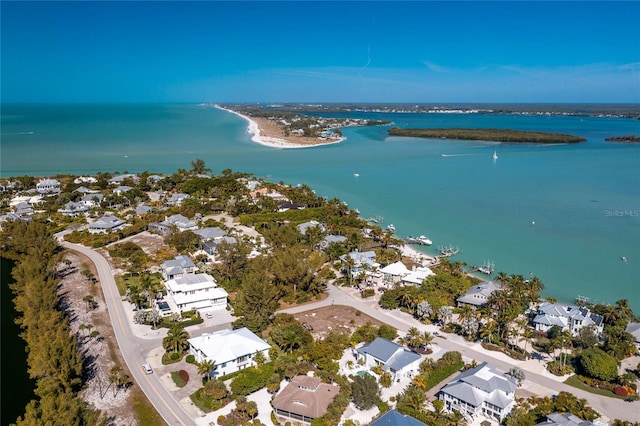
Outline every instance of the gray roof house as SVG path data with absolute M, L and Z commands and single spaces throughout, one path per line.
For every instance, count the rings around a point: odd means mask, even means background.
M 585 426 L 604 425 L 609 424 L 599 419 L 597 419 L 593 422 L 582 419 L 570 413 L 561 413 L 555 412 L 547 415 L 546 421 L 536 424 L 536 426 Z
M 133 182 L 138 183 L 139 179 L 138 175 L 132 174 L 123 174 L 121 175 L 117 175 L 112 177 L 108 182 L 112 185 L 119 185 L 127 179 L 131 179 Z
M 112 190 L 115 194 L 120 196 L 132 190 L 133 188 L 129 186 L 123 185 L 119 186 Z
M 380 266 L 376 261 L 376 256 L 375 251 L 367 251 L 361 252 L 357 251 L 353 251 L 349 253 L 341 256 L 339 256 L 344 265 L 348 256 L 354 261 L 354 266 L 351 271 L 352 275 L 356 276 L 360 274 L 364 271 L 364 265 L 368 266 L 369 270 L 376 268 Z
M 639 352 L 640 350 L 640 323 L 634 322 L 629 322 L 625 330 L 625 331 L 633 336 L 635 344 Z
M 217 247 L 221 242 L 225 242 L 231 244 L 237 243 L 236 238 L 228 236 L 222 236 L 224 237 L 211 240 L 207 241 L 203 243 L 202 250 L 209 255 L 215 255 L 217 251 Z
M 517 387 L 515 380 L 498 371 L 493 365 L 483 362 L 483 363 L 458 375 L 454 380 L 446 384 L 437 394 L 438 398 L 444 402 L 446 411 L 458 410 L 462 415 L 472 418 L 483 415 L 500 421 L 510 413 L 515 404 L 515 391 Z
M 184 255 L 180 255 L 171 260 L 167 261 L 160 265 L 162 276 L 167 280 L 172 279 L 183 276 L 187 274 L 191 274 L 195 273 L 197 269 L 194 263 L 188 256 Z
M 325 232 L 326 229 L 323 224 L 314 220 L 310 220 L 312 221 L 305 222 L 298 225 L 297 224 L 297 229 L 299 230 L 301 234 L 306 235 L 308 229 L 313 228 L 318 228 L 321 232 Z
M 323 240 L 319 244 L 320 248 L 323 249 L 327 248 L 330 244 L 338 244 L 342 243 L 347 240 L 347 238 L 343 236 L 339 235 L 326 235 Z
M 80 202 L 79 203 L 68 201 L 62 208 L 58 209 L 58 212 L 65 216 L 76 217 L 80 215 L 86 215 L 88 212 L 88 207 L 84 204 Z
M 545 332 L 556 325 L 560 327 L 564 330 L 570 331 L 572 335 L 576 336 L 581 328 L 589 326 L 594 326 L 596 334 L 602 334 L 604 326 L 604 320 L 602 316 L 591 312 L 586 307 L 572 306 L 566 306 L 548 302 L 544 302 L 538 307 L 537 314 L 532 322 L 536 330 Z
M 120 229 L 126 225 L 126 222 L 120 219 L 115 216 L 107 216 L 109 215 L 101 217 L 94 222 L 89 225 L 88 229 L 90 233 L 109 233 L 114 231 Z
M 38 183 L 36 184 L 36 188 L 38 193 L 43 194 L 56 194 L 60 192 L 60 182 L 55 179 L 43 179 Z
M 499 284 L 497 284 L 492 281 L 484 281 L 468 289 L 467 292 L 457 298 L 456 300 L 458 308 L 464 305 L 469 305 L 474 309 L 485 305 L 492 294 L 501 288 Z
M 174 206 L 178 206 L 182 204 L 182 202 L 190 197 L 188 194 L 182 193 L 172 193 L 165 201 L 165 205 Z
M 165 220 L 161 222 L 152 222 L 148 224 L 148 230 L 162 235 L 166 235 L 170 233 L 174 228 L 181 232 L 187 230 L 197 230 L 197 225 L 195 221 L 190 220 L 186 217 L 180 214 L 176 214 L 165 218 Z
M 85 206 L 90 207 L 98 207 L 104 198 L 104 195 L 99 193 L 88 193 L 82 197 L 81 201 Z
M 411 351 L 396 343 L 384 338 L 378 337 L 373 341 L 365 344 L 356 350 L 356 356 L 357 360 L 364 359 L 366 365 L 370 367 L 378 365 L 382 365 L 382 370 L 390 372 L 394 380 L 403 376 L 412 376 L 414 372 L 418 371 L 421 360 L 420 355 L 415 352 Z
M 226 231 L 218 227 L 207 227 L 198 229 L 192 231 L 199 236 L 202 241 L 209 241 L 222 238 L 226 235 Z
M 369 426 L 426 426 L 425 424 L 412 417 L 408 415 L 401 414 L 395 410 L 390 410 L 380 417 L 374 421 L 369 424 Z

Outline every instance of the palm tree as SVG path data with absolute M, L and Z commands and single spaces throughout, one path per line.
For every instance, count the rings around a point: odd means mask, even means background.
M 184 328 L 181 324 L 177 323 L 171 326 L 167 335 L 163 340 L 163 348 L 168 352 L 170 351 L 178 353 L 188 348 L 188 344 L 189 334 Z
M 631 319 L 634 317 L 633 313 L 629 307 L 629 303 L 627 299 L 621 299 L 615 302 L 616 307 L 620 313 L 621 316 L 626 319 Z
M 215 361 L 209 360 L 210 359 L 206 359 L 201 362 L 197 364 L 198 370 L 198 374 L 201 375 L 205 375 L 207 381 L 211 380 L 211 372 L 215 367 Z
M 350 287 L 352 284 L 352 271 L 355 266 L 355 260 L 348 254 L 347 254 L 344 262 L 347 270 L 348 281 Z
M 431 346 L 433 342 L 434 338 L 434 336 L 430 333 L 428 331 L 424 331 L 421 337 L 422 343 L 423 344 L 427 347 L 427 348 Z
M 415 327 L 411 327 L 407 332 L 405 339 L 405 342 L 406 340 L 408 346 L 412 348 L 419 346 L 420 338 L 420 334 L 419 330 Z

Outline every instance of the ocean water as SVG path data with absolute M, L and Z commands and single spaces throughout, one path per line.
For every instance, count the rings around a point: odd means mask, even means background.
M 306 149 L 283 150 L 265 147 L 251 142 L 243 118 L 209 107 L 190 105 L 68 105 L 64 106 L 2 105 L 1 176 L 37 175 L 47 176 L 59 173 L 87 174 L 102 171 L 171 173 L 180 168 L 190 168 L 190 161 L 201 157 L 215 173 L 227 168 L 290 184 L 307 183 L 320 195 L 341 198 L 364 217 L 383 216 L 386 224 L 393 223 L 400 237 L 424 234 L 434 241 L 433 247 L 421 249 L 433 255 L 440 244 L 458 246 L 462 252 L 454 258 L 475 266 L 492 260 L 497 271 L 540 276 L 546 287 L 544 294 L 571 303 L 579 295 L 602 303 L 627 298 L 636 313 L 640 312 L 640 145 L 605 143 L 605 137 L 640 133 L 640 120 L 601 117 L 539 116 L 469 114 L 354 113 L 349 115 L 390 120 L 400 127 L 435 127 L 506 128 L 575 134 L 589 139 L 585 144 L 547 146 L 387 137 L 387 127 L 344 128 L 347 140 L 340 144 Z M 494 150 L 500 158 L 492 160 Z

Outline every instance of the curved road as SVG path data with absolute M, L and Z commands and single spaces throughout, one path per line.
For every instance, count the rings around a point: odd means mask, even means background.
M 634 422 L 640 421 L 640 402 L 630 403 L 620 399 L 601 396 L 581 390 L 535 372 L 528 370 L 525 362 L 513 360 L 508 362 L 492 356 L 492 352 L 479 351 L 472 349 L 470 344 L 460 341 L 456 341 L 452 335 L 448 339 L 436 337 L 438 346 L 449 351 L 458 351 L 464 356 L 475 360 L 480 363 L 485 361 L 494 365 L 502 371 L 507 371 L 512 367 L 517 366 L 524 370 L 527 380 L 556 392 L 565 391 L 578 397 L 586 399 L 592 408 L 611 419 L 619 419 Z M 377 308 L 357 297 L 350 295 L 346 292 L 332 285 L 328 285 L 329 296 L 322 301 L 290 308 L 282 311 L 287 313 L 294 314 L 334 304 L 349 306 L 357 309 L 370 316 L 396 328 L 399 332 L 404 333 L 411 327 L 415 327 L 421 330 L 425 329 L 425 325 L 414 319 L 404 319 L 381 308 Z
M 133 377 L 161 416 L 170 425 L 197 425 L 194 421 L 162 384 L 156 374 L 146 375 L 141 369 L 150 341 L 143 345 L 132 333 L 115 282 L 110 266 L 104 257 L 92 249 L 60 240 L 62 247 L 80 252 L 89 258 L 95 264 L 108 308 L 110 317 L 119 348 Z M 492 356 L 490 352 L 480 352 L 473 349 L 468 344 L 450 339 L 438 338 L 437 344 L 445 350 L 458 351 L 464 356 L 480 362 L 489 362 L 505 372 L 515 365 L 525 370 L 527 380 L 557 392 L 566 391 L 580 398 L 585 398 L 594 409 L 612 419 L 619 419 L 635 422 L 640 421 L 640 410 L 637 403 L 629 403 L 620 399 L 597 396 L 528 370 L 524 362 L 515 361 L 508 362 Z M 406 321 L 381 309 L 377 309 L 358 298 L 352 296 L 332 285 L 328 285 L 328 297 L 321 301 L 286 309 L 282 311 L 293 314 L 335 304 L 354 307 L 370 316 L 386 323 L 405 333 L 411 327 L 424 328 L 423 324 L 415 320 Z
M 132 332 L 122 304 L 110 266 L 104 257 L 92 249 L 76 244 L 60 241 L 62 247 L 79 252 L 86 256 L 95 264 L 104 294 L 116 340 L 126 364 L 133 377 L 162 418 L 170 425 L 196 425 L 196 423 L 162 384 L 158 376 L 154 374 L 146 375 L 140 366 L 146 362 L 144 356 L 147 350 L 148 344 L 142 347 L 140 340 L 135 337 Z

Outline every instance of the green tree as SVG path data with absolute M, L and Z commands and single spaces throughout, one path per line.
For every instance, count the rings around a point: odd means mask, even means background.
M 163 347 L 167 352 L 171 352 L 180 353 L 188 348 L 189 333 L 185 330 L 183 325 L 179 323 L 175 323 L 170 326 L 167 336 L 163 340 Z
M 211 172 L 211 169 L 206 167 L 205 162 L 203 159 L 197 158 L 199 159 L 193 160 L 191 162 L 192 172 L 195 174 L 202 174 L 206 173 Z
M 216 400 L 222 400 L 228 396 L 229 392 L 224 382 L 219 380 L 216 379 L 206 382 L 202 392 L 206 395 Z
M 599 348 L 596 347 L 592 348 L 584 349 L 580 358 L 580 364 L 584 369 L 586 374 L 591 377 L 606 381 L 611 381 L 617 377 L 617 363 L 616 359 Z
M 270 319 L 278 307 L 277 291 L 265 274 L 260 274 L 256 272 L 251 272 L 244 277 L 242 281 L 242 287 L 238 295 L 237 302 L 241 312 L 244 316 L 244 325 L 249 329 L 255 333 L 260 333 L 269 325 Z
M 210 381 L 211 377 L 211 373 L 212 371 L 215 367 L 215 361 L 209 360 L 210 359 L 206 359 L 201 362 L 197 364 L 198 370 L 198 374 L 203 376 L 205 377 L 205 381 Z
M 395 340 L 398 336 L 398 333 L 396 328 L 386 324 L 381 324 L 378 330 L 378 336 L 386 339 L 391 341 Z
M 380 398 L 380 389 L 374 377 L 367 374 L 363 376 L 357 375 L 353 377 L 353 381 L 351 386 L 353 402 L 359 409 L 366 410 L 376 405 Z

